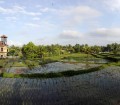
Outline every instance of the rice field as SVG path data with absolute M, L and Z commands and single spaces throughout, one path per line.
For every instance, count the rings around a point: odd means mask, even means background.
M 18 78 L 0 78 L 0 105 L 120 105 L 120 67 L 114 66 L 113 67 L 109 67 L 103 70 L 90 73 L 86 74 L 68 77 L 56 78 L 42 79 L 38 79 Z
M 52 73 L 50 72 L 54 73 L 66 71 L 70 70 L 74 70 L 74 71 L 87 69 L 100 66 L 99 64 L 88 64 L 90 65 L 83 63 L 72 63 L 68 62 L 70 63 L 66 62 L 68 63 L 59 62 L 55 62 L 53 63 L 49 63 L 43 66 L 34 67 L 34 68 L 30 70 L 29 68 L 25 67 L 15 67 L 7 68 L 6 71 L 8 73 L 22 74 L 26 74 L 39 73 Z
M 37 66 L 32 68 L 31 69 L 25 66 L 26 67 L 21 67 L 17 66 L 17 67 L 13 65 L 10 67 L 6 68 L 6 72 L 8 73 L 23 74 L 38 73 L 45 73 L 56 72 L 54 73 L 65 71 L 72 70 L 76 71 L 77 70 L 82 70 L 96 67 L 100 66 L 100 65 L 108 63 L 109 61 L 105 59 L 101 59 L 93 58 L 86 61 L 86 59 L 84 58 L 80 59 L 82 58 L 71 57 L 73 58 L 68 58 L 60 60 L 62 61 L 57 62 L 49 63 L 42 66 L 40 65 Z M 15 64 L 14 62 L 13 64 Z

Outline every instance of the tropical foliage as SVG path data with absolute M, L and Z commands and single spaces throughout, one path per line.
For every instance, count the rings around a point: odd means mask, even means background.
M 86 44 L 82 45 L 78 44 L 74 45 L 62 45 L 56 44 L 48 45 L 44 46 L 46 45 L 36 45 L 32 42 L 27 43 L 29 44 L 24 45 L 21 47 L 12 46 L 9 48 L 9 52 L 8 55 L 11 56 L 18 56 L 22 57 L 21 56 L 25 59 L 43 58 L 46 57 L 59 56 L 64 54 L 75 53 L 80 53 L 93 54 L 104 53 L 102 52 L 107 53 L 108 53 L 108 52 L 113 54 L 115 55 L 119 55 L 120 53 L 120 44 L 116 43 L 109 44 L 105 46 L 101 46 L 93 45 L 95 46 L 90 46 Z

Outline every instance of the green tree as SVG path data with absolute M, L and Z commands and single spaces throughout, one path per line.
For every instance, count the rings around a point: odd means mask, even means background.
M 12 45 L 14 46 L 10 46 L 9 49 L 8 56 L 21 56 L 21 47 L 16 46 Z
M 28 44 L 23 46 L 22 51 L 23 57 L 25 58 L 29 58 L 27 59 L 31 58 L 29 59 L 37 58 L 38 57 L 37 52 L 37 47 L 34 43 L 30 42 Z
M 114 43 L 110 46 L 112 46 L 112 50 L 115 55 L 119 53 L 117 52 L 120 52 L 120 44 Z
M 73 47 L 76 53 L 80 52 L 81 48 L 82 47 L 78 44 L 77 44 Z
M 100 52 L 101 52 L 101 47 L 99 46 L 95 46 L 97 45 L 91 47 L 91 52 L 97 54 Z
M 47 53 L 46 47 L 44 46 L 38 46 L 37 48 L 37 52 L 38 58 L 44 58 L 44 57 Z

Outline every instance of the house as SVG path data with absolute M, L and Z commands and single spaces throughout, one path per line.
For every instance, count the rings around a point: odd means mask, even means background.
M 0 47 L 0 58 L 7 58 L 8 47 L 7 42 L 7 36 L 3 35 L 1 36 Z

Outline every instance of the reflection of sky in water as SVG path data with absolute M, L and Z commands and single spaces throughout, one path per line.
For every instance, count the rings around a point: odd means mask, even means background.
M 77 105 L 81 104 L 84 105 L 119 105 L 120 103 L 120 67 L 109 67 L 109 68 L 99 71 L 86 74 L 69 77 L 56 78 L 44 79 L 34 79 L 20 78 L 22 79 L 16 78 L 0 78 L 0 101 L 1 105 L 20 105 L 25 104 L 29 105 L 34 104 L 38 105 L 42 104 L 49 105 L 57 105 L 55 104 L 64 105 L 62 104 L 66 105 L 70 104 Z
M 28 68 L 22 67 L 23 68 L 19 67 L 13 67 L 9 69 L 7 69 L 7 72 L 16 73 L 44 73 L 53 72 L 57 72 L 71 70 L 81 70 L 93 67 L 100 66 L 97 64 L 89 64 L 89 65 L 85 63 L 67 63 L 57 62 L 53 62 L 55 63 L 50 63 L 43 66 L 35 67 L 34 69 L 30 70 L 26 69 Z
M 110 61 L 106 60 L 107 59 L 92 58 L 84 59 L 76 58 L 73 59 L 73 58 L 68 59 L 70 58 L 66 58 L 61 61 L 63 62 L 56 62 L 47 64 L 43 66 L 34 67 L 34 69 L 30 70 L 28 68 L 24 67 L 15 67 L 9 68 L 5 71 L 12 73 L 20 74 L 29 73 L 45 73 L 54 72 L 58 72 L 72 70 L 81 70 L 90 68 L 98 66 L 102 63 L 106 63 Z
M 87 68 L 88 66 L 87 67 L 85 63 L 72 63 L 74 64 L 70 63 L 64 63 L 60 62 L 56 62 L 54 63 L 46 64 L 45 66 L 38 68 L 36 68 L 30 71 L 30 73 L 35 73 L 33 72 L 38 73 L 44 73 L 53 72 L 57 72 L 71 70 L 82 70 Z M 90 67 L 94 67 L 99 65 L 91 64 Z

